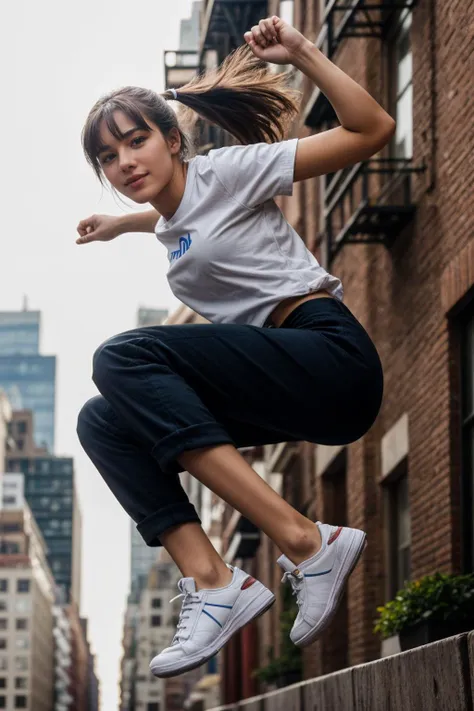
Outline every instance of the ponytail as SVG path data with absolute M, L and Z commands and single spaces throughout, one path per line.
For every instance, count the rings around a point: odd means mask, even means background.
M 275 74 L 269 71 L 266 63 L 256 57 L 248 45 L 243 45 L 230 54 L 218 68 L 199 75 L 178 90 L 168 90 L 162 95 L 165 99 L 176 100 L 193 111 L 204 119 L 220 127 L 235 137 L 240 144 L 249 144 L 263 142 L 272 143 L 283 139 L 293 118 L 297 115 L 299 93 L 287 85 L 288 72 Z

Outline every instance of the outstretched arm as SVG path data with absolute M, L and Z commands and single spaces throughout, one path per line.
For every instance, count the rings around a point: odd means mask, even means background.
M 154 208 L 145 212 L 135 213 L 120 216 L 98 215 L 93 215 L 81 221 L 76 229 L 80 237 L 76 240 L 76 244 L 84 244 L 96 241 L 109 241 L 117 237 L 122 234 L 130 232 L 142 232 L 153 233 L 160 215 Z

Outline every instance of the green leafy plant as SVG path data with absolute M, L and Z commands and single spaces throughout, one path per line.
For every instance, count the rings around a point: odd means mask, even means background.
M 379 616 L 375 623 L 374 632 L 379 633 L 385 639 L 424 621 L 430 621 L 438 623 L 447 622 L 457 625 L 465 622 L 474 621 L 474 574 L 454 575 L 437 573 L 406 584 L 403 589 L 398 592 L 395 598 L 382 607 L 377 608 Z
M 269 684 L 277 683 L 283 681 L 288 675 L 302 676 L 302 651 L 291 642 L 289 635 L 298 611 L 296 600 L 291 594 L 291 588 L 284 588 L 283 597 L 283 603 L 284 609 L 280 615 L 280 656 L 275 659 L 273 647 L 269 649 L 270 662 L 264 667 L 259 668 L 253 672 L 253 676 L 262 682 Z

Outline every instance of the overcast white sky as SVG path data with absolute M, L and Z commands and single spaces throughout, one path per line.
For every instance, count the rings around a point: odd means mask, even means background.
M 98 657 L 98 669 L 102 690 L 102 711 L 117 711 L 122 625 L 129 580 L 129 521 L 81 449 L 75 431 L 77 413 L 85 400 L 97 393 L 90 379 L 92 353 L 110 335 L 135 327 L 138 306 L 173 308 L 177 305 L 166 282 L 166 252 L 152 235 L 125 235 L 108 244 L 75 245 L 77 222 L 94 212 L 119 213 L 125 210 L 97 183 L 82 154 L 79 135 L 88 110 L 102 93 L 128 83 L 163 90 L 163 50 L 178 48 L 180 19 L 190 15 L 191 0 L 142 0 L 138 4 L 127 0 L 17 0 L 3 4 L 0 32 L 0 70 L 2 101 L 0 166 L 1 208 L 0 268 L 0 310 L 20 310 L 24 293 L 29 297 L 29 308 L 42 310 L 42 353 L 58 355 L 56 414 L 56 454 L 74 457 L 83 518 L 82 614 L 89 618 L 91 642 Z

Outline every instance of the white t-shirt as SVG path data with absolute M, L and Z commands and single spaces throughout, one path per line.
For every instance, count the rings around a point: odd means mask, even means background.
M 287 222 L 273 199 L 277 195 L 292 195 L 295 157 L 298 138 L 271 144 L 261 143 L 242 146 L 232 146 L 210 151 L 207 156 L 198 156 L 190 160 L 184 194 L 177 210 L 170 221 L 160 217 L 155 229 L 158 240 L 167 248 L 169 261 L 168 281 L 173 292 L 179 300 L 213 323 L 231 323 L 263 326 L 278 303 L 284 299 L 326 289 L 341 300 L 343 293 L 341 282 L 322 268 L 296 232 Z

